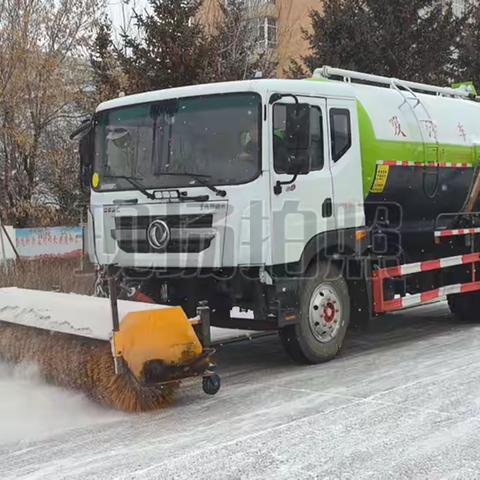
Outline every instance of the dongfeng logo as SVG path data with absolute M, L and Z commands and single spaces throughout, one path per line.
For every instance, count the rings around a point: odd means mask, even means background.
M 170 240 L 170 229 L 164 221 L 160 220 L 154 220 L 149 226 L 147 231 L 147 235 L 148 241 L 152 248 L 159 250 L 165 248 L 168 244 Z

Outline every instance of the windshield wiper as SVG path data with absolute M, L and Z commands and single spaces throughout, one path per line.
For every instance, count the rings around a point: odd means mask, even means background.
M 210 175 L 199 174 L 187 172 L 177 172 L 179 173 L 171 172 L 161 172 L 158 176 L 187 176 L 192 178 L 197 181 L 201 185 L 206 187 L 216 194 L 217 196 L 224 197 L 228 194 L 225 190 L 219 189 L 213 185 L 209 184 L 204 178 L 211 178 Z
M 134 177 L 122 175 L 105 175 L 106 178 L 117 179 L 122 179 L 126 181 L 136 188 L 138 191 L 145 195 L 148 199 L 152 200 L 156 200 L 156 196 L 153 194 L 147 191 L 145 187 L 140 183 L 139 184 L 138 180 L 142 180 L 135 177 Z

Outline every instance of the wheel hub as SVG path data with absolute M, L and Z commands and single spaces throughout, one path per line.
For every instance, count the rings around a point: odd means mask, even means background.
M 325 307 L 324 310 L 324 318 L 327 323 L 331 323 L 335 320 L 336 312 L 334 304 L 333 304 L 329 302 Z
M 329 284 L 320 284 L 314 291 L 311 298 L 309 312 L 309 321 L 310 327 L 314 336 L 319 342 L 324 343 L 328 342 L 335 338 L 339 330 L 342 323 L 342 310 L 339 298 L 340 298 L 333 286 Z

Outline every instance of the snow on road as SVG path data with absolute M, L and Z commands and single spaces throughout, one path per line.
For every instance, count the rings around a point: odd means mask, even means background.
M 237 479 L 272 478 L 279 479 L 328 478 L 335 479 L 444 478 L 459 479 L 480 478 L 480 442 L 477 437 L 480 423 L 480 326 L 460 324 L 451 318 L 444 304 L 404 312 L 379 320 L 369 333 L 352 333 L 340 358 L 325 365 L 302 367 L 293 366 L 284 354 L 275 336 L 226 346 L 220 351 L 218 360 L 224 386 L 215 398 L 205 396 L 197 382 L 186 385 L 174 407 L 160 412 L 131 416 L 104 411 L 76 394 L 43 386 L 34 379 L 20 379 L 10 372 L 0 374 L 0 476 L 1 480 L 18 479 Z M 37 428 L 27 427 L 33 421 Z
M 93 404 L 82 394 L 47 385 L 40 380 L 36 368 L 32 365 L 21 365 L 14 367 L 0 363 L 0 444 L 21 442 L 26 443 L 58 434 L 72 428 L 76 428 L 94 424 L 100 424 L 120 418 L 120 414 Z

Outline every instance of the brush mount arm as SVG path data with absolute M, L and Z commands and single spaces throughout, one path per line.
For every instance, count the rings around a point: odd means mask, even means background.
M 111 310 L 113 330 L 114 332 L 118 332 L 120 328 L 119 316 L 118 309 L 118 290 L 116 281 L 114 275 L 109 275 L 108 280 L 109 290 L 109 294 Z

